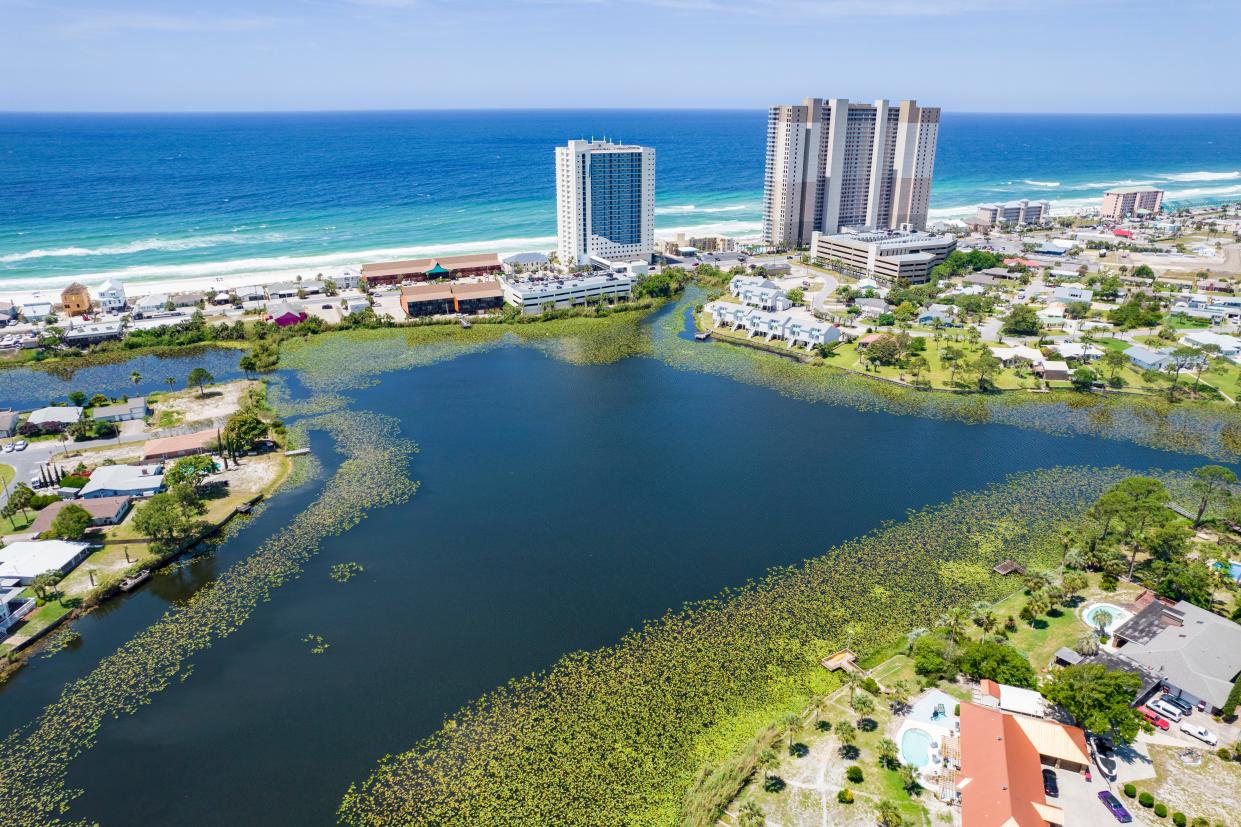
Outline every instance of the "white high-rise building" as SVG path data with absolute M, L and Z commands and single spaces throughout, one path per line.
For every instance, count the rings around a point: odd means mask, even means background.
M 926 225 L 940 113 L 938 108 L 919 107 L 912 99 L 895 106 L 883 99 L 872 104 L 852 103 L 846 99 L 807 99 L 801 105 L 777 105 L 769 109 L 764 206 L 764 236 L 766 243 L 787 248 L 808 245 L 814 232 L 834 234 L 845 228 L 866 229 L 899 228 L 906 224 L 920 230 Z
M 598 141 L 574 140 L 556 150 L 558 253 L 560 262 L 565 265 L 588 264 L 592 258 L 612 262 L 649 261 L 654 252 L 655 152 L 653 148 Z

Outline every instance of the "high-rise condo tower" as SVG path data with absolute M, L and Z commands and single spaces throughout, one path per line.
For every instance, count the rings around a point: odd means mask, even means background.
M 557 194 L 558 254 L 562 265 L 585 265 L 593 259 L 611 262 L 649 261 L 654 251 L 655 152 L 653 148 L 598 141 L 573 140 L 555 150 Z

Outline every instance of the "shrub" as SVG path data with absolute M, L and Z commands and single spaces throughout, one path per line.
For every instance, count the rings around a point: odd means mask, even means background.
M 1173 822 L 1176 827 L 1186 827 L 1188 820 L 1186 815 L 1183 812 L 1177 811 L 1173 813 L 1172 818 Z
M 780 777 L 775 775 L 770 775 L 765 778 L 763 785 L 764 790 L 769 793 L 779 793 L 787 786 L 786 782 Z
M 1165 818 L 1168 814 L 1167 806 L 1164 803 L 1160 802 L 1154 805 L 1153 811 L 1156 816 L 1160 818 Z
M 1151 808 L 1154 803 L 1154 796 L 1149 792 L 1144 791 L 1139 795 L 1138 800 L 1140 805 L 1145 808 Z
M 1100 582 L 1101 589 L 1107 592 L 1114 592 L 1118 586 L 1118 580 L 1115 576 L 1108 574 L 1104 574 Z
M 832 726 L 831 722 L 826 720 L 820 720 L 815 725 L 817 730 L 821 732 L 828 732 L 831 730 Z
M 62 478 L 60 482 L 60 487 L 80 489 L 89 481 L 87 477 L 76 475 L 69 475 Z
M 849 782 L 859 784 L 863 782 L 864 776 L 862 769 L 856 765 L 850 765 L 846 771 L 846 777 Z
M 809 749 L 806 744 L 799 742 L 795 742 L 789 745 L 788 750 L 789 754 L 794 757 L 799 758 L 805 757 L 809 753 Z
M 1124 785 L 1123 790 L 1125 796 L 1131 799 L 1136 797 L 1137 791 L 1136 787 L 1132 783 L 1128 783 Z
M 854 801 L 854 794 L 848 789 L 841 789 L 837 794 L 837 802 L 844 804 L 852 804 Z
M 864 679 L 860 687 L 870 694 L 876 696 L 881 694 L 880 686 L 874 678 L 869 676 Z
M 1221 747 L 1217 750 L 1217 754 L 1219 758 L 1225 761 L 1229 761 L 1232 760 L 1232 752 L 1226 747 Z

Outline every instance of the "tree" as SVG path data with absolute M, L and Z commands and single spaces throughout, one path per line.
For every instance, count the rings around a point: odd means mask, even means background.
M 1231 718 L 1235 715 L 1238 705 L 1241 705 L 1241 675 L 1239 675 L 1230 692 L 1221 710 L 1223 718 Z
M 1208 508 L 1213 502 L 1226 498 L 1230 493 L 1230 487 L 1238 482 L 1236 474 L 1229 469 L 1218 465 L 1207 465 L 1194 470 L 1191 486 L 1194 492 L 1199 498 L 1199 503 L 1193 524 L 1194 529 L 1199 527 Z
M 857 734 L 856 729 L 852 723 L 848 721 L 840 721 L 834 725 L 834 730 L 843 747 L 847 749 L 855 744 L 857 739 Z
M 906 823 L 901 813 L 900 807 L 894 802 L 888 800 L 884 800 L 879 803 L 876 811 L 879 827 L 905 827 Z
M 1012 646 L 995 641 L 972 642 L 965 647 L 960 660 L 961 669 L 967 675 L 976 680 L 988 679 L 1008 685 L 1029 688 L 1035 688 L 1035 673 L 1027 658 Z
M 971 367 L 977 379 L 979 390 L 985 390 L 992 377 L 998 374 L 1002 366 L 1001 362 L 991 351 L 987 350 L 982 353 L 971 363 Z
M 805 296 L 803 288 L 793 288 L 786 292 L 787 298 L 795 305 L 800 305 L 804 303 Z
M 764 810 L 754 801 L 747 801 L 739 808 L 738 815 L 738 823 L 739 827 L 763 827 L 766 823 L 766 815 Z
M 180 459 L 165 473 L 165 480 L 170 486 L 183 485 L 189 485 L 196 493 L 204 480 L 217 470 L 215 463 L 209 455 L 195 455 Z
M 1157 596 L 1176 601 L 1183 600 L 1208 610 L 1212 607 L 1215 584 L 1215 577 L 1211 569 L 1202 561 L 1196 560 L 1188 563 L 1177 562 L 1166 566 L 1155 590 Z
M 239 361 L 239 367 L 248 378 L 253 374 L 257 372 L 258 364 L 256 357 L 252 355 L 248 354 L 241 357 Z
M 1097 375 L 1092 369 L 1084 367 L 1079 367 L 1073 373 L 1071 377 L 1071 382 L 1074 389 L 1080 391 L 1084 391 L 1089 390 L 1097 379 Z
M 886 335 L 868 344 L 866 351 L 866 359 L 873 363 L 885 365 L 895 364 L 901 358 L 901 351 L 900 344 L 895 336 Z
M 1101 361 L 1110 369 L 1109 378 L 1114 378 L 1119 370 L 1129 363 L 1129 359 L 1122 350 L 1108 350 L 1101 356 Z
M 142 507 L 138 508 L 133 519 L 135 528 L 151 539 L 168 546 L 186 535 L 190 529 L 190 523 L 181 505 L 173 494 L 166 492 L 153 495 Z
M 1015 304 L 1005 319 L 1002 328 L 1003 332 L 1010 335 L 1025 336 L 1038 334 L 1041 326 L 1037 314 L 1031 306 L 1024 304 Z
M 164 383 L 169 387 L 170 391 L 175 387 L 176 383 L 175 377 L 168 376 L 163 379 Z
M 937 624 L 946 631 L 950 639 L 955 643 L 959 641 L 969 621 L 969 614 L 966 610 L 959 607 L 953 607 L 941 615 Z
M 1102 664 L 1084 663 L 1053 671 L 1040 688 L 1041 694 L 1048 700 L 1064 708 L 1072 717 L 1078 726 L 1097 733 L 1107 733 L 1122 743 L 1129 743 L 1135 738 L 1140 727 L 1140 715 L 1132 706 L 1142 679 L 1135 673 L 1118 670 L 1110 671 Z
M 71 503 L 66 505 L 57 513 L 44 537 L 44 538 L 74 541 L 81 540 L 92 523 L 92 517 L 88 511 L 77 504 Z
M 950 345 L 941 349 L 940 354 L 940 358 L 941 362 L 949 362 L 950 366 L 950 370 L 949 385 L 955 384 L 955 377 L 964 353 L 960 348 Z
M 256 443 L 266 438 L 268 434 L 268 424 L 252 412 L 247 410 L 242 410 L 231 417 L 223 430 L 223 439 L 226 445 L 234 451 L 248 451 L 253 449 Z
M 62 578 L 62 573 L 57 570 L 48 570 L 35 576 L 31 585 L 36 597 L 41 601 L 45 601 L 54 595 L 54 590 L 56 585 Z
M 877 748 L 878 754 L 878 762 L 881 767 L 888 769 L 894 769 L 900 764 L 898 746 L 891 738 L 884 738 L 879 741 Z
M 215 382 L 213 375 L 203 367 L 196 367 L 191 370 L 187 379 L 187 385 L 198 388 L 200 392 L 200 397 L 205 395 L 203 389 L 205 385 Z

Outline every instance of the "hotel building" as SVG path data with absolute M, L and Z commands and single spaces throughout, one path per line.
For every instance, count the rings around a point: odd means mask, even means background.
M 911 99 L 894 106 L 884 99 L 868 104 L 839 99 L 807 98 L 801 105 L 775 105 L 769 110 L 764 205 L 764 241 L 770 245 L 789 248 L 807 245 L 813 232 L 836 233 L 847 227 L 872 229 L 897 228 L 907 224 L 919 230 L 926 226 L 940 114 L 939 108 L 920 107 Z
M 585 265 L 594 262 L 607 264 L 639 260 L 649 262 L 654 252 L 655 152 L 653 148 L 598 141 L 574 140 L 555 150 L 557 198 L 558 250 L 560 264 L 567 266 Z
M 609 272 L 566 277 L 535 276 L 530 278 L 501 277 L 500 281 L 505 302 L 518 308 L 525 314 L 539 314 L 545 309 L 563 309 L 595 302 L 609 302 L 627 301 L 631 296 L 635 279 L 627 275 Z
M 965 223 L 972 228 L 992 228 L 1002 225 L 1023 226 L 1043 223 L 1049 220 L 1051 215 L 1051 206 L 1049 201 L 1031 201 L 1024 199 L 1016 201 L 979 205 L 974 218 Z
M 810 255 L 814 260 L 833 264 L 842 272 L 860 276 L 869 276 L 885 286 L 891 286 L 897 283 L 920 284 L 927 282 L 932 268 L 946 259 L 956 249 L 956 239 L 950 235 L 941 236 L 920 232 L 882 230 L 873 232 L 831 234 L 813 233 L 810 246 Z
M 1143 213 L 1153 214 L 1159 212 L 1165 191 L 1148 187 L 1134 186 L 1109 190 L 1105 192 L 1102 207 L 1100 213 L 1102 218 L 1119 221 L 1128 216 Z

